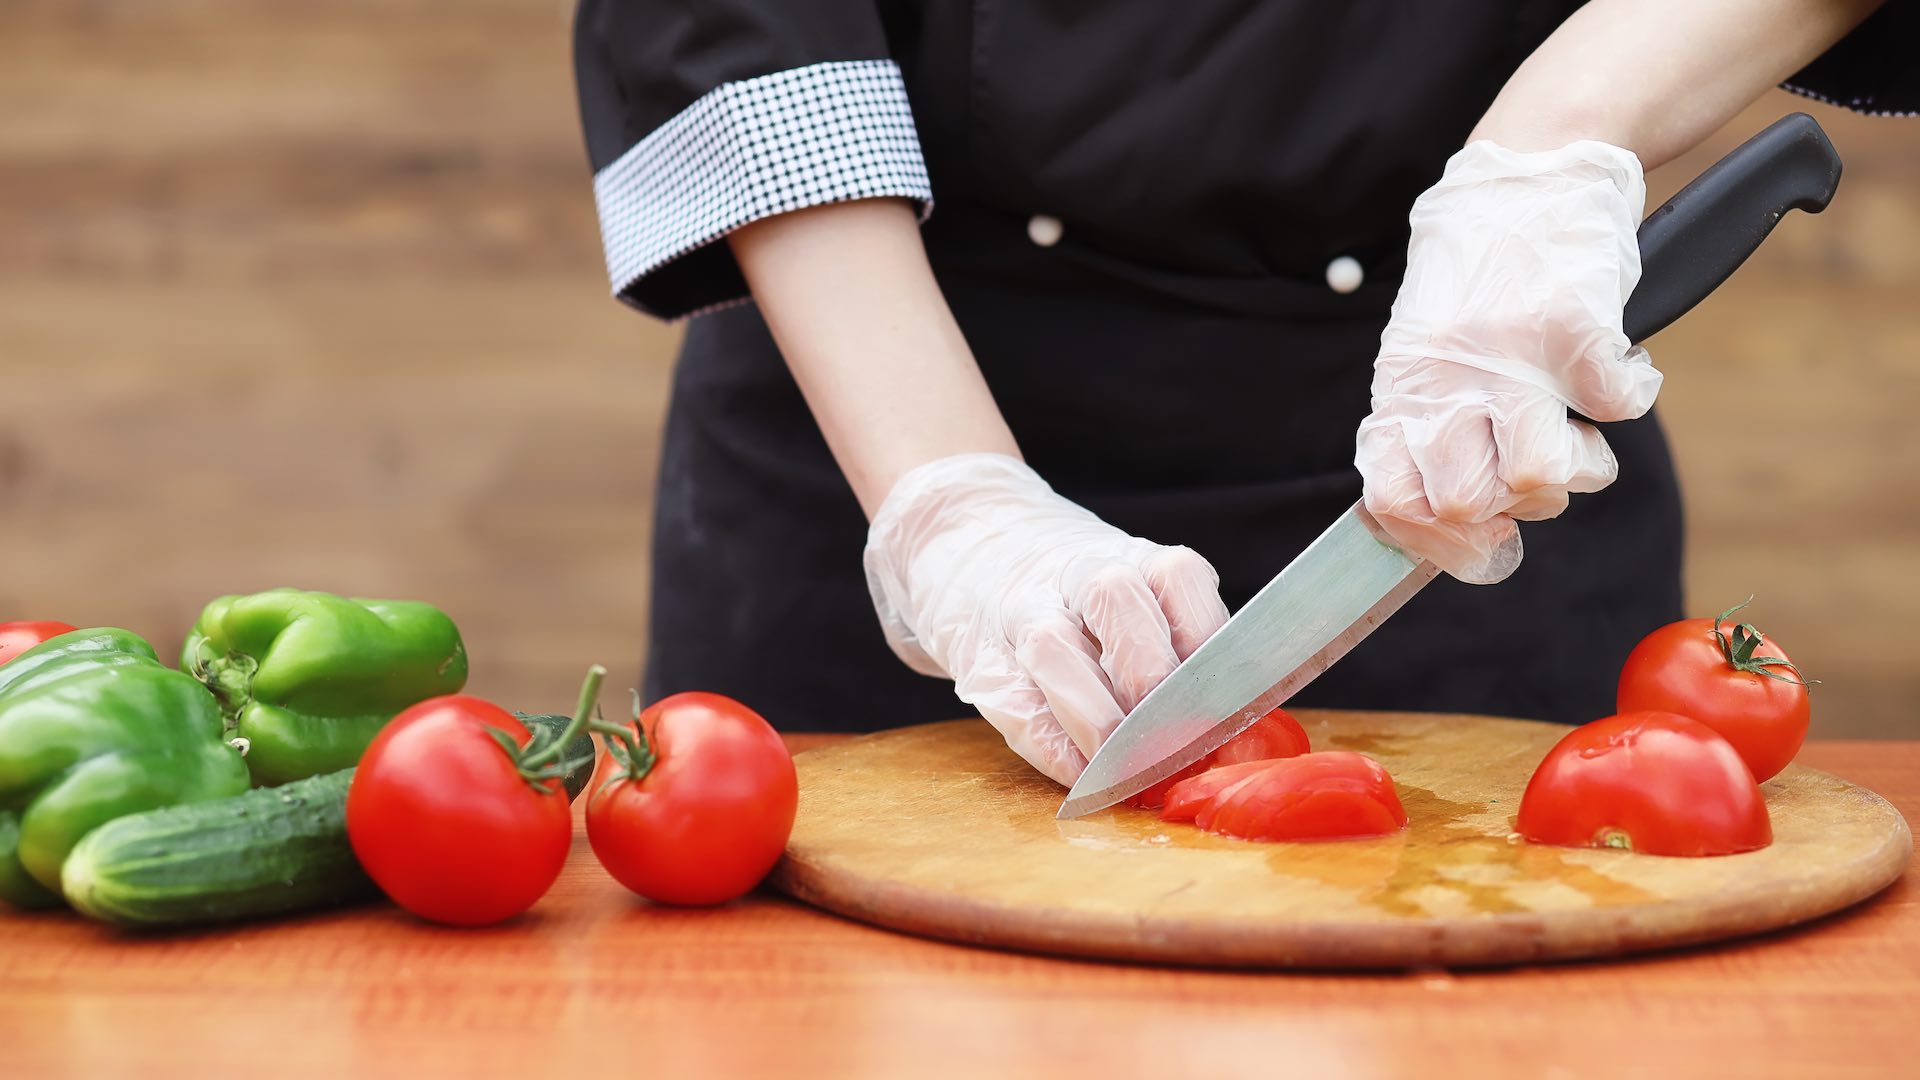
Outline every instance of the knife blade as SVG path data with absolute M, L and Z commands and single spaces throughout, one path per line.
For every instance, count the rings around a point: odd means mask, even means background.
M 1437 575 L 1435 564 L 1411 557 L 1394 545 L 1363 506 L 1355 503 L 1188 659 L 1148 694 L 1102 746 L 1058 814 L 1067 819 L 1108 806 L 1183 769 L 1233 737 L 1328 668 Z M 1287 673 L 1275 684 L 1271 675 L 1276 669 Z
M 1073 818 L 1105 808 L 1173 775 L 1215 750 L 1327 670 L 1438 575 L 1437 568 L 1400 550 L 1359 503 L 1339 518 L 1136 706 L 1097 752 L 1062 804 L 1058 817 Z M 1838 184 L 1841 161 L 1817 122 L 1797 112 L 1777 121 L 1714 164 L 1646 219 L 1638 232 L 1644 272 L 1623 313 L 1626 332 L 1635 343 L 1663 328 L 1704 299 L 1751 255 L 1790 208 L 1816 214 L 1827 206 Z

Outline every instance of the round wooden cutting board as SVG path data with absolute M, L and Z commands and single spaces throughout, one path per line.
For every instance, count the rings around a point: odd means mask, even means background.
M 1018 760 L 983 721 L 955 721 L 882 732 L 797 755 L 801 805 L 788 850 L 771 881 L 802 901 L 881 926 L 974 944 L 1090 957 L 1244 967 L 1400 967 L 1485 965 L 1604 956 L 1711 941 L 1790 925 L 1855 903 L 1895 881 L 1911 857 L 1911 834 L 1899 813 L 1879 795 L 1821 772 L 1795 766 L 1764 785 L 1776 841 L 1765 850 L 1736 856 L 1688 859 L 1527 844 L 1511 833 L 1513 817 L 1532 769 L 1566 728 L 1543 723 L 1454 715 L 1297 712 L 1316 749 L 1352 749 L 1375 756 L 1392 772 L 1412 824 L 1390 839 L 1302 844 L 1251 843 L 1222 838 L 1124 806 L 1068 822 L 1055 819 L 1064 792 Z

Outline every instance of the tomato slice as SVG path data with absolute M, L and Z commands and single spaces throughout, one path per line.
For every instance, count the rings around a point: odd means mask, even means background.
M 1708 726 L 1678 714 L 1644 711 L 1611 716 L 1574 729 L 1549 751 L 1530 781 L 1520 805 L 1516 827 L 1529 841 L 1562 846 L 1616 847 L 1657 855 L 1698 856 L 1731 854 L 1764 848 L 1772 840 L 1769 816 L 1759 787 L 1734 746 Z
M 1227 765 L 1186 778 L 1175 784 L 1167 794 L 1161 817 L 1168 821 L 1192 821 L 1200 811 L 1227 789 L 1264 771 L 1271 762 L 1262 760 Z
M 1310 749 L 1307 735 L 1299 723 L 1283 709 L 1276 707 L 1228 742 L 1187 768 L 1125 800 L 1125 804 L 1143 809 L 1158 809 L 1166 803 L 1169 792 L 1176 784 L 1221 766 L 1295 756 L 1307 753 Z
M 1203 829 L 1243 839 L 1268 841 L 1338 839 L 1386 835 L 1403 827 L 1408 819 L 1389 774 L 1378 763 L 1361 754 L 1345 751 L 1330 751 L 1274 761 L 1242 781 L 1226 787 L 1195 815 L 1195 824 Z
M 1308 736 L 1298 721 L 1283 709 L 1277 707 L 1263 716 L 1247 729 L 1209 755 L 1209 759 L 1214 767 L 1253 761 L 1292 757 L 1308 753 L 1310 749 Z

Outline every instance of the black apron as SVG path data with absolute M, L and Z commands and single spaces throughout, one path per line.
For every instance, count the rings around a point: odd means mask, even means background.
M 1037 0 L 583 0 L 575 35 L 583 115 L 596 177 L 615 177 L 648 151 L 647 134 L 691 125 L 717 86 L 849 61 L 899 67 L 936 205 L 924 233 L 935 272 L 1028 461 L 1062 493 L 1129 533 L 1198 550 L 1218 568 L 1227 605 L 1237 608 L 1360 496 L 1353 433 L 1367 410 L 1372 358 L 1404 265 L 1408 212 L 1520 62 L 1579 4 L 1573 0 L 1351 0 L 1199 0 L 1183 5 Z M 863 581 L 864 520 L 754 307 L 715 310 L 690 322 L 676 371 L 659 478 L 646 696 L 702 689 L 736 696 L 786 730 L 862 730 L 963 714 L 949 683 L 912 674 L 887 650 Z M 1606 492 L 1576 497 L 1562 518 L 1522 526 L 1528 557 L 1510 580 L 1483 588 L 1440 579 L 1294 700 L 1299 705 L 1478 712 L 1578 722 L 1611 712 L 1618 666 L 1641 634 L 1681 615 L 1681 505 L 1664 436 L 1654 418 L 1606 427 L 1621 476 Z M 742 297 L 745 285 L 717 233 L 687 236 L 686 253 L 656 269 L 614 276 L 617 294 L 640 308 L 673 317 Z M 1896 0 L 1843 47 L 1875 49 L 1874 25 L 1912 17 L 1914 4 Z M 601 198 L 610 254 L 628 226 L 617 190 Z M 1328 287 L 1336 259 L 1357 262 L 1366 281 L 1349 292 Z M 1891 62 L 1871 65 L 1879 85 L 1912 92 Z
M 927 233 L 937 275 L 1029 462 L 1061 492 L 1127 532 L 1200 551 L 1220 570 L 1223 599 L 1236 609 L 1360 496 L 1360 479 L 1352 464 L 1355 427 L 1368 410 L 1370 367 L 1383 321 L 1377 316 L 1292 321 L 1205 310 L 1100 276 L 1029 243 L 1022 219 L 982 214 L 975 222 L 942 212 Z M 649 699 L 685 689 L 720 691 L 749 704 L 786 731 L 855 731 L 952 717 L 965 711 L 947 682 L 911 673 L 888 650 L 871 607 L 860 560 L 867 525 L 754 307 L 707 314 L 688 326 L 666 430 L 654 540 L 654 596 L 645 690 Z M 1473 587 L 1442 577 L 1295 699 L 1296 705 L 1475 712 L 1579 722 L 1612 712 L 1617 669 L 1641 634 L 1680 615 L 1680 503 L 1664 436 L 1653 418 L 1607 427 L 1622 478 L 1605 492 L 1576 498 L 1561 519 L 1522 526 L 1528 554 L 1519 572 L 1498 586 Z

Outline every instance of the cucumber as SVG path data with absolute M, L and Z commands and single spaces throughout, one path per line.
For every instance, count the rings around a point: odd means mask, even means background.
M 227 921 L 339 905 L 376 896 L 378 891 L 356 862 L 345 829 L 345 800 L 354 770 L 347 769 L 271 788 L 258 788 L 230 798 L 160 809 L 113 820 L 87 834 L 70 854 L 62 872 L 61 890 L 74 908 L 91 917 L 126 926 L 163 927 Z
M 72 907 L 93 918 L 127 927 L 160 928 L 227 922 L 338 906 L 375 898 L 379 891 L 356 863 L 345 827 L 345 805 L 353 768 L 218 800 L 170 807 L 116 819 L 88 833 L 69 855 L 62 872 L 62 891 Z M 583 733 L 562 754 L 563 784 L 570 800 L 586 787 L 594 768 L 593 740 Z M 536 740 L 556 738 L 569 721 L 565 716 L 521 716 Z

